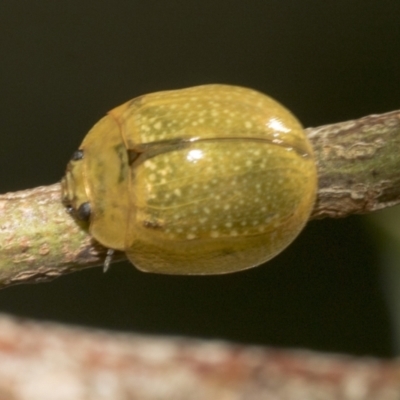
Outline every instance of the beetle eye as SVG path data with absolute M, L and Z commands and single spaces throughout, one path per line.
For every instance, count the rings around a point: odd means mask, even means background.
M 73 154 L 71 158 L 71 161 L 77 161 L 83 159 L 84 155 L 84 151 L 79 149 L 80 150 L 76 150 Z
M 80 220 L 84 221 L 88 221 L 91 213 L 91 207 L 89 202 L 86 202 L 81 204 L 76 212 L 76 217 Z

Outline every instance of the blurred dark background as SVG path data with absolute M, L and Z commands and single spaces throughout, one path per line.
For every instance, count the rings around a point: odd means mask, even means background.
M 59 180 L 71 155 L 90 127 L 110 109 L 140 94 L 207 83 L 229 83 L 252 87 L 269 94 L 287 106 L 307 126 L 316 126 L 400 108 L 400 4 L 399 0 L 361 1 L 337 0 L 252 0 L 248 1 L 226 0 L 171 0 L 57 1 L 49 0 L 16 2 L 5 0 L 0 2 L 0 193 L 55 183 Z M 0 291 L 0 311 L 36 318 L 95 327 L 138 332 L 226 339 L 239 342 L 311 349 L 388 357 L 394 355 L 391 323 L 382 283 L 378 250 L 361 217 L 353 217 L 342 220 L 312 221 L 292 246 L 265 266 L 232 275 L 208 277 L 163 276 L 140 273 L 127 263 L 116 264 L 104 275 L 100 267 L 76 273 L 45 284 L 16 286 Z

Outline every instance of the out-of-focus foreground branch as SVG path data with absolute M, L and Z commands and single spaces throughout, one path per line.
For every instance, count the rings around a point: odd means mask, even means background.
M 88 399 L 117 400 L 139 399 L 144 400 L 255 400 L 268 399 L 313 400 L 398 400 L 400 395 L 400 362 L 391 362 L 364 358 L 359 360 L 350 357 L 333 355 L 320 355 L 306 351 L 291 351 L 229 344 L 223 342 L 194 340 L 179 338 L 148 337 L 69 328 L 51 324 L 42 324 L 0 316 L 0 399 L 19 400 L 84 400 Z
M 317 199 L 311 218 L 342 217 L 355 213 L 367 213 L 400 203 L 400 110 L 384 114 L 368 116 L 357 120 L 306 129 L 307 133 L 314 147 L 319 177 L 319 186 Z M 86 231 L 69 216 L 60 201 L 60 184 L 1 195 L 0 200 L 0 287 L 18 283 L 33 283 L 50 279 L 75 270 L 103 264 L 107 250 L 90 238 Z M 117 253 L 112 260 L 117 261 L 124 258 L 123 253 Z

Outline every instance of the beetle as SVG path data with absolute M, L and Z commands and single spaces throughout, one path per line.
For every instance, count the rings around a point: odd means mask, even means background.
M 62 184 L 62 202 L 72 210 L 75 217 L 89 222 L 89 233 L 106 248 L 125 251 L 128 258 L 140 270 L 160 273 L 181 274 L 214 274 L 238 271 L 262 264 L 278 254 L 292 242 L 303 228 L 310 215 L 316 195 L 317 173 L 312 148 L 299 121 L 282 105 L 268 96 L 251 89 L 231 85 L 212 84 L 177 90 L 165 91 L 140 96 L 113 109 L 91 129 L 69 163 Z

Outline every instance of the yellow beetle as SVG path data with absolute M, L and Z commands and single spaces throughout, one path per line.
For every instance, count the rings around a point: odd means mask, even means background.
M 136 98 L 112 110 L 91 129 L 68 165 L 66 175 L 62 181 L 63 201 L 79 219 L 88 219 L 90 234 L 101 244 L 111 249 L 123 250 L 134 265 L 141 270 L 161 273 L 184 274 L 213 274 L 237 271 L 256 266 L 274 257 L 291 243 L 305 225 L 314 203 L 317 183 L 316 168 L 311 147 L 299 122 L 287 109 L 269 97 L 247 88 L 216 84 L 150 94 Z

